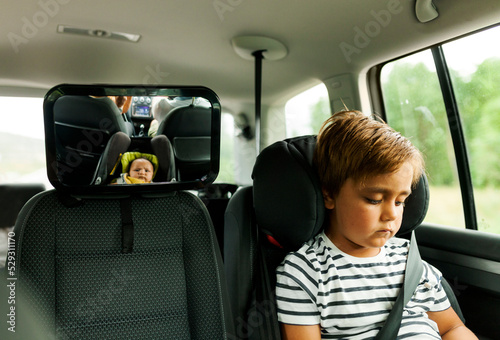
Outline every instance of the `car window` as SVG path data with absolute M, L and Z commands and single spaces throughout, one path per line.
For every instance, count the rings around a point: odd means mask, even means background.
M 464 129 L 464 133 L 467 144 L 476 209 L 479 230 L 494 232 L 500 234 L 500 217 L 498 213 L 500 206 L 500 153 L 499 149 L 500 137 L 500 46 L 494 42 L 500 40 L 500 26 L 443 45 L 443 50 L 450 72 L 451 79 Z
M 0 183 L 44 183 L 47 188 L 52 187 L 47 179 L 46 168 L 43 115 L 43 98 L 13 97 L 0 97 L 1 117 L 2 124 L 0 124 L 0 161 L 2 165 L 0 168 Z
M 322 124 L 331 114 L 328 101 L 328 93 L 324 84 L 320 84 L 299 94 L 288 101 L 285 106 L 286 128 L 286 134 L 287 138 L 304 135 L 317 134 Z
M 426 168 L 431 192 L 429 208 L 426 218 L 427 222 L 465 227 L 464 217 L 459 183 L 457 175 L 456 162 L 446 116 L 446 111 L 441 94 L 439 82 L 434 65 L 431 51 L 425 51 L 387 64 L 383 69 L 381 77 L 384 101 L 388 123 L 395 129 L 410 139 L 425 156 Z
M 227 113 L 222 113 L 221 120 L 221 138 L 220 161 L 220 166 L 219 173 L 217 177 L 216 182 L 225 183 L 235 183 L 234 174 L 234 137 L 235 139 L 234 119 L 232 115 Z
M 381 73 L 381 83 L 387 122 L 410 139 L 424 153 L 431 192 L 429 211 L 425 221 L 433 223 L 465 227 L 464 206 L 454 145 L 454 141 L 449 126 L 455 124 L 448 116 L 432 51 L 429 49 L 389 63 L 383 66 Z M 500 203 L 500 152 L 498 148 L 500 141 L 500 93 L 497 88 L 500 81 L 500 48 L 491 42 L 500 39 L 500 27 L 482 32 L 442 45 L 442 49 L 451 80 L 452 90 L 457 103 L 459 119 L 463 130 L 474 195 L 476 223 L 477 229 L 500 234 L 500 216 L 498 210 Z M 464 195 L 466 203 L 470 198 L 468 195 Z

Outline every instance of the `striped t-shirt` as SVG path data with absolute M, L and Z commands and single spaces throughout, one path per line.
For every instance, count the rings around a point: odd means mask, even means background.
M 323 232 L 302 246 L 298 251 L 288 254 L 281 265 L 277 269 L 277 285 L 276 294 L 279 322 L 296 325 L 313 325 L 320 324 L 323 339 L 370 339 L 376 335 L 385 322 L 402 286 L 409 246 L 409 241 L 403 239 L 393 238 L 388 241 L 377 256 L 368 258 L 353 257 L 340 251 Z M 420 283 L 410 301 L 405 307 L 398 339 L 440 339 L 437 325 L 427 317 L 426 311 L 442 311 L 449 308 L 450 304 L 441 284 L 441 273 L 436 269 L 424 261 L 424 271 Z

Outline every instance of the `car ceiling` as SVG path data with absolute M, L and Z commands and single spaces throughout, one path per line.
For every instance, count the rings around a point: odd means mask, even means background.
M 243 0 L 95 1 L 58 0 L 24 1 L 0 0 L 2 11 L 0 54 L 0 85 L 2 92 L 42 94 L 49 88 L 59 83 L 105 83 L 203 85 L 211 88 L 220 96 L 223 107 L 233 112 L 242 103 L 252 103 L 254 93 L 254 63 L 237 56 L 231 45 L 231 38 L 242 35 L 256 35 L 276 38 L 287 47 L 288 55 L 279 61 L 263 61 L 263 105 L 281 104 L 292 96 L 330 77 L 346 73 L 358 74 L 383 61 L 498 22 L 500 15 L 500 0 L 482 0 L 478 2 L 466 0 L 433 0 L 440 14 L 436 20 L 424 24 L 416 21 L 413 0 L 316 0 L 312 2 L 295 0 L 285 1 Z M 353 45 L 357 29 L 363 30 L 368 23 L 375 20 L 374 14 L 387 9 L 389 5 L 399 9 L 359 51 L 351 55 L 352 60 L 348 63 L 340 48 L 342 42 Z M 142 38 L 136 43 L 101 38 L 57 33 L 57 25 L 139 34 Z

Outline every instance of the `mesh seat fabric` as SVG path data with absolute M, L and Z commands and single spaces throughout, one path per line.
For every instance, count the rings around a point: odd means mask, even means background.
M 25 206 L 16 227 L 18 262 L 18 327 L 20 339 L 31 329 L 37 329 L 37 338 L 84 339 L 225 339 L 230 330 L 226 328 L 228 313 L 225 306 L 220 256 L 210 219 L 201 201 L 190 193 L 176 192 L 164 197 L 132 197 L 130 206 L 134 225 L 134 247 L 131 253 L 122 253 L 122 224 L 119 199 L 101 198 L 83 199 L 72 207 L 65 207 L 54 190 L 37 196 Z

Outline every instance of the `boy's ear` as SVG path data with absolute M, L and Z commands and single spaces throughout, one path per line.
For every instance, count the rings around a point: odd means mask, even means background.
M 322 189 L 323 196 L 324 200 L 324 204 L 326 209 L 331 210 L 334 208 L 334 200 L 330 195 L 325 189 Z

